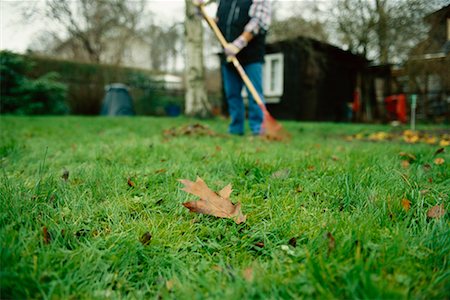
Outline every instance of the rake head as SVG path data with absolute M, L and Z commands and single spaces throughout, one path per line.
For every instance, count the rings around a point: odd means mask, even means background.
M 275 120 L 266 109 L 265 105 L 260 105 L 261 110 L 262 108 L 264 118 L 263 121 L 261 129 L 261 135 L 268 140 L 283 141 L 290 140 L 291 136 L 282 126 L 282 125 Z

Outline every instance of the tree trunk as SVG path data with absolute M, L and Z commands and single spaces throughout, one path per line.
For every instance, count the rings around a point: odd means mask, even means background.
M 376 31 L 377 31 L 379 51 L 379 59 L 381 64 L 385 64 L 389 63 L 388 35 L 388 29 L 386 9 L 386 0 L 376 0 L 376 8 L 378 16 L 378 21 Z
M 186 55 L 186 64 L 185 68 L 186 78 L 185 109 L 186 116 L 207 117 L 211 115 L 211 107 L 208 101 L 205 84 L 205 72 L 203 60 L 203 28 L 201 22 L 201 18 L 196 15 L 197 8 L 193 5 L 191 0 L 185 0 L 186 6 L 185 29 Z

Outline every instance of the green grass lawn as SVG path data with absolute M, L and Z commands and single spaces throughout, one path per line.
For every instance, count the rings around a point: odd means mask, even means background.
M 450 232 L 448 212 L 441 218 L 427 218 L 428 209 L 436 205 L 449 206 L 450 176 L 450 148 L 435 155 L 438 145 L 410 144 L 398 140 L 375 142 L 345 139 L 346 135 L 397 130 L 386 126 L 287 122 L 283 125 L 294 137 L 287 143 L 270 142 L 248 136 L 232 137 L 225 135 L 227 122 L 223 120 L 201 121 L 220 135 L 164 136 L 163 130 L 199 121 L 182 118 L 139 118 L 41 117 L 37 118 L 1 117 L 0 122 L 1 183 L 0 188 L 1 298 L 101 299 L 106 298 L 247 299 L 333 298 L 350 299 L 448 299 L 450 290 L 449 275 Z M 248 221 L 238 225 L 232 220 L 191 213 L 181 204 L 197 198 L 183 191 L 179 179 L 195 180 L 199 175 L 213 190 L 218 191 L 230 182 L 233 186 L 232 201 L 241 202 Z M 409 165 L 402 164 L 401 152 L 413 155 Z M 407 211 L 402 205 L 402 199 L 410 200 L 412 206 Z M 443 164 L 434 164 L 437 157 L 445 159 Z

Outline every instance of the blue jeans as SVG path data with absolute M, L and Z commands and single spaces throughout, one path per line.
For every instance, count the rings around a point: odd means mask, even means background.
M 244 84 L 238 72 L 232 64 L 222 64 L 222 73 L 225 93 L 227 100 L 231 122 L 229 128 L 229 133 L 241 135 L 244 133 L 245 111 L 245 107 L 241 93 Z M 263 121 L 263 114 L 260 108 L 254 100 L 247 88 L 247 93 L 249 97 L 248 106 L 249 110 L 248 114 L 249 120 L 249 126 L 252 133 L 256 135 L 260 134 L 262 121 Z M 250 80 L 263 101 L 264 101 L 262 81 L 262 73 L 263 63 L 252 63 L 244 66 L 243 67 Z

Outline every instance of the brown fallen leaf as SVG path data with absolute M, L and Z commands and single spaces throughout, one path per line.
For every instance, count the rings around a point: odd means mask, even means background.
M 43 238 L 44 244 L 49 244 L 51 240 L 51 237 L 49 232 L 48 231 L 47 227 L 44 226 L 43 229 Z
M 271 176 L 274 179 L 284 179 L 288 178 L 290 174 L 290 170 L 288 169 L 282 169 L 273 173 Z
M 247 282 L 253 282 L 254 276 L 253 268 L 249 267 L 245 269 L 242 272 L 242 274 L 244 278 Z
M 295 237 L 291 238 L 288 242 L 288 244 L 295 248 L 297 245 L 297 239 Z
M 145 246 L 149 244 L 150 244 L 150 243 L 152 236 L 149 232 L 145 232 L 141 237 L 140 240 L 141 243 Z
M 135 183 L 130 179 L 132 178 L 128 178 L 127 181 L 127 183 L 129 187 L 135 187 Z
M 67 181 L 69 177 L 69 171 L 65 169 L 64 168 L 63 173 L 61 177 L 64 181 Z
M 443 216 L 445 215 L 446 211 L 443 205 L 435 205 L 429 209 L 427 213 L 427 217 L 432 218 L 438 219 Z
M 403 208 L 406 212 L 409 211 L 409 210 L 411 206 L 411 202 L 407 199 L 405 198 L 401 200 L 401 204 Z
M 409 162 L 414 161 L 417 159 L 415 155 L 408 153 L 404 152 L 400 152 L 399 155 L 404 159 L 408 160 Z
M 437 149 L 434 154 L 435 155 L 442 153 L 445 151 L 445 148 L 442 147 L 442 148 Z
M 331 232 L 327 232 L 327 235 L 326 233 L 328 240 L 328 255 L 330 255 L 330 254 L 335 248 L 335 239 L 333 235 L 332 236 Z
M 446 139 L 442 139 L 441 141 L 440 139 L 439 146 L 444 147 L 449 146 L 450 144 L 450 140 Z
M 445 160 L 444 159 L 439 157 L 440 158 L 437 158 L 434 160 L 434 164 L 439 165 L 440 165 L 444 164 Z
M 165 169 L 158 169 L 160 170 L 156 170 L 155 173 L 156 174 L 164 173 L 168 171 Z
M 258 242 L 254 244 L 256 247 L 260 248 L 264 248 L 264 246 L 265 246 L 263 242 Z
M 426 171 L 430 171 L 432 168 L 433 167 L 429 164 L 427 163 L 423 165 L 423 169 Z
M 422 190 L 421 189 L 420 193 L 422 196 L 428 194 L 430 191 L 426 189 Z
M 410 167 L 410 162 L 407 160 L 402 160 L 401 163 L 402 168 L 407 169 Z
M 166 285 L 166 289 L 169 291 L 173 291 L 172 290 L 174 286 L 174 280 L 167 280 L 165 284 Z
M 221 190 L 218 194 L 211 190 L 201 178 L 197 177 L 196 183 L 185 179 L 178 180 L 186 186 L 182 190 L 186 191 L 186 192 L 200 197 L 200 200 L 182 203 L 182 204 L 192 212 L 193 212 L 215 216 L 221 218 L 229 218 L 234 220 L 238 224 L 242 223 L 246 221 L 246 217 L 241 210 L 241 204 L 238 202 L 235 206 L 229 198 L 232 192 L 231 184 L 228 185 Z

